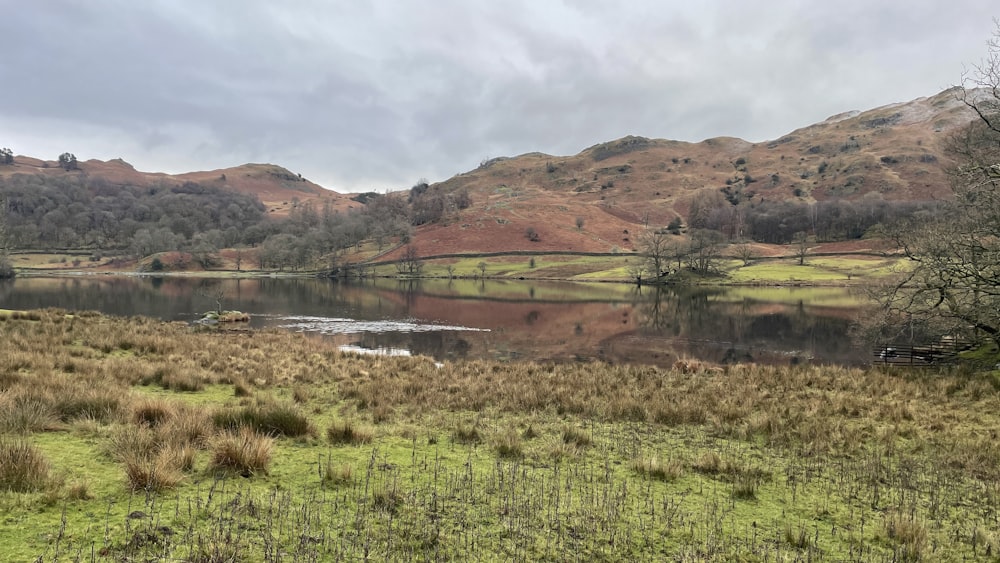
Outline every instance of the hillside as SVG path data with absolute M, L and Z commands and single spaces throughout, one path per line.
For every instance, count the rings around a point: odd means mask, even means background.
M 957 98 L 954 89 L 936 95 L 866 111 L 841 113 L 768 142 L 754 143 L 724 136 L 693 143 L 631 136 L 587 148 L 573 157 L 530 153 L 511 158 L 497 158 L 431 187 L 444 193 L 467 189 L 473 205 L 446 220 L 419 228 L 413 242 L 423 255 L 465 251 L 550 250 L 603 252 L 635 249 L 635 233 L 645 225 L 664 226 L 678 215 L 686 221 L 696 194 L 707 191 L 718 192 L 729 200 L 749 203 L 783 201 L 809 203 L 835 200 L 909 202 L 949 198 L 944 144 L 953 132 L 972 121 L 973 115 Z M 538 236 L 531 242 L 525 234 L 531 228 Z
M 187 173 L 175 175 L 139 171 L 123 159 L 79 161 L 76 170 L 63 170 L 57 161 L 48 161 L 26 156 L 19 155 L 14 157 L 14 165 L 0 166 L 0 178 L 21 174 L 39 175 L 54 178 L 72 175 L 101 179 L 111 185 L 149 186 L 162 184 L 175 185 L 191 182 L 234 191 L 259 198 L 266 208 L 268 214 L 274 216 L 286 216 L 295 202 L 313 201 L 318 209 L 326 201 L 341 211 L 360 206 L 347 196 L 326 189 L 279 166 L 270 164 L 247 164 L 224 169 Z

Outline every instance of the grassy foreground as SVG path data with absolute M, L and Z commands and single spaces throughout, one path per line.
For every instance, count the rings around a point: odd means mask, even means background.
M 1 311 L 0 318 L 0 558 L 6 561 L 138 561 L 168 559 L 191 561 L 437 560 L 918 561 L 996 560 L 1000 552 L 1000 395 L 991 376 L 975 374 L 749 366 L 709 367 L 681 361 L 672 371 L 640 366 L 508 364 L 476 361 L 439 366 L 424 358 L 352 356 L 340 353 L 319 338 L 279 332 L 198 332 L 184 325 L 51 311 Z

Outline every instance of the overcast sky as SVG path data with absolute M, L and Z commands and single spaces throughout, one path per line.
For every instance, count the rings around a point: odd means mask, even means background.
M 842 111 L 865 109 L 931 95 L 959 82 L 963 69 L 984 59 L 1000 8 L 995 0 L 684 1 L 518 0 L 0 0 L 0 147 L 51 160 L 67 150 L 82 160 L 124 158 L 140 170 L 176 173 L 261 162 L 276 163 L 340 192 L 407 188 L 420 178 L 439 181 L 476 167 L 483 159 L 539 151 L 557 155 L 572 155 L 593 144 L 632 135 L 692 141 L 729 135 L 755 141 L 773 139 Z

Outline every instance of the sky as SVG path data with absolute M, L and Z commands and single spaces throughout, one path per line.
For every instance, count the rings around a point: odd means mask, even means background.
M 935 94 L 962 81 L 962 73 L 985 59 L 1000 9 L 995 0 L 840 0 L 834 3 L 805 0 L 487 0 L 0 0 L 0 145 L 17 153 L 51 160 L 68 151 L 82 160 L 122 158 L 143 171 L 176 173 L 224 168 L 248 162 L 273 162 L 339 193 L 406 189 L 422 178 L 435 182 L 472 169 L 488 158 L 536 152 L 572 156 L 591 145 L 633 135 L 695 142 L 729 135 L 755 142 L 773 139 L 846 110 L 864 110 Z

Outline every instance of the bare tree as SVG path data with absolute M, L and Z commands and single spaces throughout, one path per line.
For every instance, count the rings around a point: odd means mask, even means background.
M 398 274 L 405 274 L 414 276 L 420 274 L 423 267 L 423 263 L 419 258 L 419 254 L 417 248 L 409 244 L 405 249 L 402 259 L 397 262 L 396 266 Z
M 750 243 L 744 242 L 745 243 L 740 243 L 733 246 L 733 255 L 742 261 L 743 266 L 749 266 L 758 256 L 757 252 Z
M 885 339 L 905 337 L 910 340 L 927 339 L 944 335 L 959 336 L 977 341 L 989 338 L 1000 344 L 1000 21 L 997 28 L 989 45 L 989 57 L 964 77 L 958 96 L 976 116 L 974 122 L 952 138 L 949 149 L 957 164 L 950 170 L 955 197 L 940 217 L 911 217 L 885 229 L 883 234 L 895 243 L 912 266 L 895 279 L 873 291 L 881 306 L 881 313 L 869 327 L 869 336 Z
M 11 240 L 7 223 L 8 204 L 6 198 L 0 195 L 0 279 L 11 278 L 15 277 L 16 273 L 10 260 Z
M 643 278 L 648 279 L 652 284 L 670 274 L 670 260 L 674 253 L 668 235 L 660 231 L 652 230 L 646 230 L 638 237 L 639 249 L 645 259 L 633 268 L 633 275 L 641 285 Z
M 723 235 L 717 231 L 704 229 L 696 229 L 691 232 L 691 239 L 685 261 L 690 269 L 694 272 L 701 275 L 716 275 L 721 273 Z
M 800 231 L 793 234 L 794 254 L 798 261 L 798 265 L 804 265 L 806 256 L 807 256 L 809 250 L 808 237 L 805 232 Z

